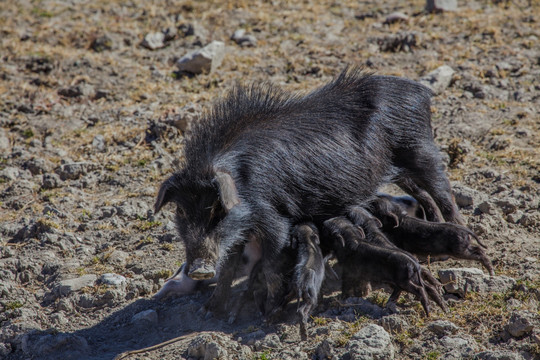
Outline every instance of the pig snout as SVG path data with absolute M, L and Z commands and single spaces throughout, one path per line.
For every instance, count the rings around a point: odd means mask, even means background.
M 194 280 L 208 280 L 214 278 L 216 274 L 215 266 L 210 263 L 206 260 L 198 258 L 194 260 L 190 267 L 188 274 L 189 277 Z

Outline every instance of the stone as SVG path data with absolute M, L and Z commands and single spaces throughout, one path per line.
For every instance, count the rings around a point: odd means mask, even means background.
M 245 29 L 239 29 L 235 31 L 231 37 L 231 40 L 235 41 L 238 45 L 245 47 L 253 47 L 257 45 L 257 40 L 254 35 L 246 34 L 246 33 Z
M 392 315 L 385 316 L 381 319 L 380 323 L 383 328 L 387 331 L 392 334 L 402 333 L 408 329 L 409 325 L 405 319 L 400 316 L 396 314 L 390 314 Z
M 30 332 L 24 335 L 22 339 L 22 349 L 25 354 L 31 356 L 38 354 L 41 356 L 45 356 L 54 354 L 56 358 L 84 358 L 89 351 L 89 347 L 86 339 L 80 336 L 72 334 L 62 333 L 55 335 L 48 334 L 44 335 Z M 62 353 L 67 353 L 63 356 L 59 355 Z M 68 352 L 70 356 L 66 356 Z
M 71 86 L 64 88 L 62 88 L 58 90 L 58 94 L 63 97 L 68 98 L 72 98 L 79 97 L 83 95 L 83 91 L 79 85 L 73 85 L 75 86 Z
M 484 201 L 478 205 L 478 210 L 484 214 L 495 215 L 496 213 L 495 207 L 493 203 L 489 201 Z
M 20 173 L 18 168 L 14 167 L 7 167 L 0 171 L 0 180 L 8 181 L 12 181 L 18 179 Z
M 93 274 L 87 274 L 77 278 L 62 280 L 54 287 L 53 292 L 57 297 L 68 296 L 68 295 L 81 289 L 88 286 L 93 286 L 97 279 L 97 275 Z
M 454 334 L 459 330 L 459 327 L 453 323 L 449 321 L 445 320 L 437 320 L 432 322 L 427 325 L 428 329 L 434 333 L 439 336 Z
M 97 168 L 95 164 L 87 162 L 74 162 L 70 163 L 63 164 L 54 171 L 60 176 L 61 180 L 75 180 L 86 174 L 91 171 Z
M 485 275 L 480 269 L 474 268 L 452 268 L 437 271 L 441 282 L 448 293 L 456 294 L 463 297 L 467 291 L 476 292 L 482 294 L 493 292 L 504 292 L 512 289 L 516 283 L 515 279 L 505 276 L 493 276 Z
M 131 320 L 131 323 L 136 324 L 157 324 L 158 322 L 158 315 L 156 311 L 152 309 L 148 309 L 140 312 L 134 315 Z
M 493 351 L 485 351 L 475 354 L 473 358 L 480 360 L 525 360 L 519 353 L 506 350 L 495 350 Z
M 432 12 L 437 11 L 437 12 L 444 11 L 456 11 L 457 9 L 457 0 L 427 0 L 426 5 L 426 9 L 428 12 Z
M 203 48 L 191 52 L 185 55 L 177 61 L 176 65 L 179 71 L 183 71 L 195 74 L 207 73 L 215 70 L 222 62 L 225 52 L 225 44 L 220 41 L 213 41 Z
M 92 142 L 92 146 L 98 151 L 100 152 L 104 152 L 106 150 L 105 139 L 103 135 L 99 134 L 95 136 Z
M 394 359 L 395 354 L 395 350 L 389 334 L 381 326 L 374 324 L 369 324 L 361 329 L 353 335 L 347 346 L 348 353 L 351 359 L 364 360 L 379 360 Z
M 61 186 L 62 181 L 60 178 L 60 176 L 54 173 L 48 173 L 43 175 L 42 182 L 42 188 L 47 190 L 57 188 Z
M 8 153 L 8 152 L 10 148 L 10 141 L 8 136 L 7 135 L 6 131 L 2 128 L 0 128 L 0 153 L 4 153 L 4 154 Z
M 478 347 L 475 340 L 470 336 L 465 335 L 457 337 L 447 336 L 442 337 L 439 341 L 440 346 L 441 346 L 444 353 L 441 358 L 446 359 L 456 359 L 470 358 L 471 355 L 478 350 Z
M 52 166 L 50 162 L 45 160 L 41 158 L 33 158 L 29 160 L 24 164 L 27 170 L 28 169 L 32 174 L 32 175 L 36 175 L 45 173 L 49 172 Z
M 510 318 L 508 323 L 507 328 L 508 333 L 514 337 L 518 338 L 528 334 L 532 332 L 535 326 L 540 326 L 540 316 L 534 313 L 529 311 L 524 310 L 520 311 L 513 312 Z
M 450 66 L 446 65 L 442 65 L 419 79 L 419 82 L 424 85 L 431 89 L 436 95 L 441 94 L 451 83 L 453 76 L 455 72 Z
M 262 342 L 263 347 L 276 349 L 281 347 L 281 342 L 279 336 L 276 334 L 270 334 L 266 336 Z
M 125 286 L 126 282 L 127 281 L 125 277 L 121 275 L 112 273 L 106 273 L 102 275 L 101 274 L 100 280 L 99 278 L 100 283 L 107 285 L 118 287 L 120 287 Z
M 142 46 L 150 50 L 154 50 L 162 48 L 165 46 L 165 34 L 162 32 L 152 32 L 154 33 L 150 33 L 146 34 L 142 42 L 141 41 L 141 46 Z
M 189 357 L 200 359 L 208 360 L 217 359 L 226 359 L 228 354 L 226 350 L 209 335 L 205 334 L 197 336 L 189 345 L 187 352 Z
M 325 339 L 318 345 L 315 351 L 316 358 L 321 359 L 326 359 L 337 360 L 338 356 L 336 351 L 332 342 L 327 339 Z
M 129 259 L 130 254 L 126 252 L 119 250 L 114 250 L 107 258 L 106 260 L 109 264 L 121 267 L 125 267 L 128 257 Z
M 459 187 L 454 187 L 453 192 L 455 199 L 456 204 L 460 207 L 462 208 L 470 206 L 474 204 L 475 192 L 474 190 L 463 186 Z

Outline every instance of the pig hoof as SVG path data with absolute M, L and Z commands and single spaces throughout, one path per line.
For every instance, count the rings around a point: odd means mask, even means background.
M 228 324 L 230 325 L 234 324 L 236 320 L 236 316 L 235 315 L 231 315 L 228 320 Z

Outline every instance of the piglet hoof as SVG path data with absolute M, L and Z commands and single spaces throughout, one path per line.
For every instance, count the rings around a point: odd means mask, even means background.
M 235 323 L 236 321 L 236 315 L 231 314 L 228 320 L 228 324 L 231 325 Z
M 306 325 L 302 323 L 300 323 L 300 332 L 299 330 L 300 336 L 302 341 L 306 341 L 307 339 L 307 332 Z

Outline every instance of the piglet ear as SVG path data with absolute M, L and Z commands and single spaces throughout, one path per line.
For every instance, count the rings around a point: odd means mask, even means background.
M 220 198 L 223 205 L 227 212 L 231 210 L 235 206 L 240 203 L 240 200 L 236 186 L 233 179 L 229 173 L 221 170 L 217 170 L 215 174 L 214 182 L 216 183 L 219 190 Z
M 158 213 L 162 207 L 172 200 L 176 194 L 175 194 L 178 190 L 175 184 L 177 180 L 176 175 L 170 176 L 170 178 L 163 182 L 159 190 L 154 207 L 154 213 Z
M 320 245 L 320 240 L 318 235 L 316 234 L 312 234 L 311 236 L 311 240 L 314 244 L 319 245 Z

